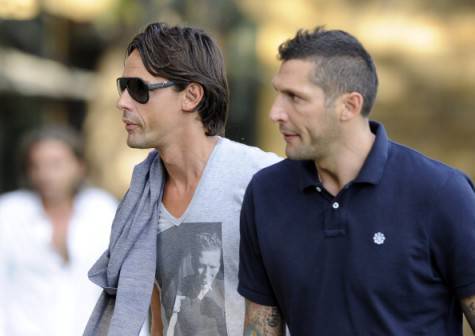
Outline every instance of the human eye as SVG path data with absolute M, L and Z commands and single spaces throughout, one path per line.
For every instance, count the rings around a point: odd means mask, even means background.
M 287 95 L 290 100 L 295 103 L 299 103 L 302 102 L 302 97 L 292 92 L 288 92 Z

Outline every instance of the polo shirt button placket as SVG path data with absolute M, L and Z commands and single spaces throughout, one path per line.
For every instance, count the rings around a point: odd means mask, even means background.
M 340 206 L 338 202 L 334 202 L 332 205 L 333 209 L 337 210 Z

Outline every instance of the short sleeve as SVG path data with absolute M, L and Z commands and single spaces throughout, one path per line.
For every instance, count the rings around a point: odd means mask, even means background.
M 247 299 L 258 304 L 270 306 L 276 306 L 277 304 L 274 294 L 272 290 L 261 253 L 257 231 L 255 217 L 255 208 L 253 192 L 253 187 L 254 179 L 248 186 L 244 196 L 243 204 L 241 209 L 240 224 L 240 248 L 239 279 L 238 292 Z
M 431 251 L 435 265 L 444 280 L 459 299 L 470 296 L 475 295 L 475 191 L 472 183 L 465 175 L 455 171 L 447 180 L 438 193 L 434 207 L 434 217 L 430 219 L 433 224 L 431 228 Z

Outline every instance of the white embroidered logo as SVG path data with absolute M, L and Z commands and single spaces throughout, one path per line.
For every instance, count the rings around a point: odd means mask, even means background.
M 384 244 L 384 242 L 386 238 L 384 234 L 380 232 L 378 232 L 374 234 L 373 239 L 374 243 L 379 245 Z

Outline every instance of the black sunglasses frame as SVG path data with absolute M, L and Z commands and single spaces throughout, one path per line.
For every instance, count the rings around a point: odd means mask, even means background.
M 126 88 L 130 96 L 136 101 L 141 104 L 146 104 L 150 98 L 149 91 L 170 87 L 175 85 L 175 83 L 171 81 L 167 81 L 158 83 L 146 83 L 143 79 L 136 77 L 119 77 L 116 81 L 119 94 L 120 96 Z M 129 84 L 135 82 L 135 85 L 131 85 Z

